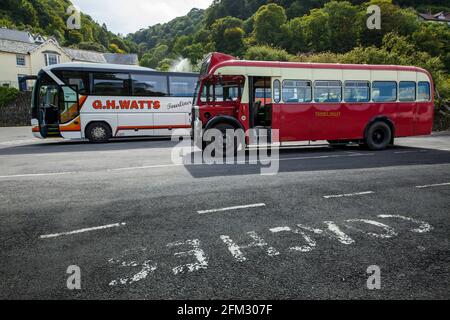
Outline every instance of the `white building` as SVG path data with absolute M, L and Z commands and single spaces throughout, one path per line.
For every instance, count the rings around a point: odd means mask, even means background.
M 70 62 L 79 62 L 108 63 L 130 65 L 138 65 L 138 58 L 136 54 L 120 54 L 104 53 L 61 47 L 55 39 L 51 38 L 47 39 L 40 35 L 34 35 L 29 32 L 0 28 L 0 86 L 15 87 L 26 91 L 33 84 L 24 82 L 20 83 L 20 79 L 25 76 L 36 75 L 43 67 L 54 64 Z

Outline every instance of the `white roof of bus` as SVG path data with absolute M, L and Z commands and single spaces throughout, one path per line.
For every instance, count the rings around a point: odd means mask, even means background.
M 46 71 L 50 71 L 55 68 L 68 67 L 66 68 L 95 69 L 102 69 L 121 70 L 152 71 L 156 71 L 153 69 L 144 67 L 127 65 L 110 64 L 94 63 L 72 62 L 69 63 L 57 64 L 44 67 L 43 70 Z

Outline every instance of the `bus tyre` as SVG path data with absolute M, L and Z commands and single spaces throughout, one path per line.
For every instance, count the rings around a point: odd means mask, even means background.
M 86 136 L 92 144 L 93 143 L 104 143 L 108 142 L 112 135 L 110 127 L 104 123 L 99 122 L 97 123 L 93 123 L 89 125 L 88 126 L 86 130 Z
M 218 156 L 220 157 L 225 155 L 230 154 L 236 155 L 238 151 L 244 149 L 243 143 L 243 139 L 235 138 L 234 144 L 231 140 L 232 138 L 228 133 L 237 129 L 233 125 L 226 123 L 219 123 L 212 128 L 221 132 L 221 137 L 215 141 L 209 142 L 204 142 L 204 147 L 211 143 L 215 144 L 214 148 L 213 156 Z
M 384 122 L 377 122 L 370 126 L 367 132 L 365 143 L 370 150 L 376 151 L 386 149 L 390 143 L 392 139 L 392 131 L 389 125 Z

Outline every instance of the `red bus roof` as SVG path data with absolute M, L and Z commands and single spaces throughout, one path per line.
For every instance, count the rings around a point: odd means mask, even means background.
M 432 79 L 431 74 L 426 70 L 422 68 L 411 66 L 383 65 L 352 64 L 313 63 L 291 62 L 265 61 L 257 61 L 239 60 L 232 56 L 220 53 L 212 53 L 210 64 L 208 70 L 208 74 L 214 74 L 218 68 L 229 66 L 256 67 L 281 68 L 301 68 L 324 69 L 360 70 L 375 70 L 398 71 L 404 71 L 421 72 L 427 74 L 431 81 Z

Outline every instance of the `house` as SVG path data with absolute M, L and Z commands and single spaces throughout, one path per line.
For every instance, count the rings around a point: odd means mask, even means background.
M 444 13 L 446 12 L 440 12 L 435 14 L 427 13 L 420 13 L 418 14 L 419 20 L 424 21 L 430 22 L 434 22 L 446 24 L 449 26 L 450 26 L 450 12 Z
M 134 65 L 139 65 L 138 56 L 135 54 L 124 54 L 102 53 L 91 51 L 68 48 L 60 46 L 57 40 L 53 38 L 46 38 L 38 34 L 34 35 L 29 32 L 0 28 L 0 86 L 15 87 L 21 90 L 25 90 L 30 89 L 33 84 L 30 81 L 24 82 L 19 81 L 25 76 L 36 75 L 43 67 L 54 64 L 70 62 L 113 63 L 111 64 Z

